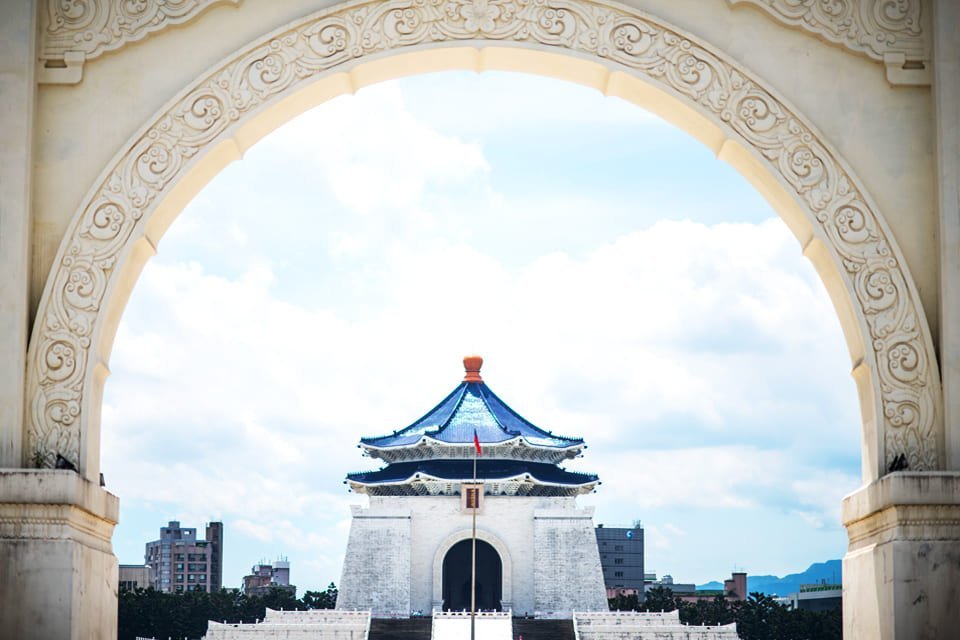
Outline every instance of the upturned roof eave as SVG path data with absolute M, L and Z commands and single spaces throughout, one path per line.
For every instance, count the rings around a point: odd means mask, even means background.
M 449 442 L 433 437 L 433 434 L 438 434 L 440 430 L 435 430 L 430 433 L 423 433 L 416 441 L 405 444 L 390 444 L 381 446 L 361 440 L 360 446 L 367 450 L 376 450 L 380 451 L 416 448 L 426 441 L 442 446 L 452 447 L 473 445 L 473 441 L 461 442 Z M 522 441 L 529 447 L 556 450 L 567 450 L 586 447 L 583 439 L 568 439 L 569 444 L 559 444 L 555 445 L 535 443 L 530 441 L 526 436 L 518 435 L 501 441 L 481 441 L 481 446 L 502 446 Z M 384 436 L 384 438 L 395 437 L 397 436 Z
M 474 478 L 445 478 L 422 472 L 417 472 L 404 479 L 366 482 L 352 478 L 348 474 L 347 479 L 349 483 L 364 487 L 383 486 L 396 486 L 409 484 L 416 479 L 422 479 L 443 482 L 470 483 L 474 482 Z M 567 483 L 543 481 L 528 473 L 516 474 L 518 475 L 499 478 L 476 478 L 476 482 L 507 482 L 528 479 L 524 477 L 529 475 L 529 480 L 540 486 L 571 488 L 581 488 L 599 484 L 599 478 L 580 483 Z
M 356 476 L 378 473 L 387 469 L 390 465 L 379 470 L 373 471 L 366 471 L 347 473 L 346 481 L 366 486 L 407 484 L 418 477 L 445 482 L 471 482 L 474 478 L 446 478 L 428 471 L 419 470 L 415 468 L 406 476 L 402 478 L 364 482 Z M 557 468 L 565 475 L 573 479 L 582 478 L 583 482 L 556 482 L 540 479 L 534 471 L 526 470 L 502 477 L 488 478 L 477 478 L 477 480 L 485 480 L 503 482 L 526 477 L 541 485 L 546 486 L 580 487 L 600 483 L 599 476 Z

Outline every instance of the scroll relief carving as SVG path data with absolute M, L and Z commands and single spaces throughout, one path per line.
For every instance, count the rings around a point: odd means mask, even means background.
M 40 58 L 43 64 L 39 73 L 39 83 L 75 84 L 81 81 L 84 62 L 171 26 L 186 23 L 211 6 L 226 3 L 237 4 L 241 0 L 46 0 L 41 12 L 42 25 Z
M 939 382 L 930 336 L 898 251 L 856 181 L 806 123 L 744 71 L 679 31 L 624 7 L 590 0 L 389 0 L 340 8 L 315 15 L 236 54 L 217 70 L 197 81 L 187 94 L 160 113 L 142 136 L 132 141 L 76 215 L 61 247 L 39 310 L 29 357 L 29 441 L 34 459 L 42 466 L 51 466 L 57 452 L 77 464 L 86 421 L 91 361 L 91 340 L 99 323 L 104 297 L 124 249 L 142 235 L 145 222 L 160 199 L 187 170 L 191 161 L 229 135 L 228 129 L 254 111 L 303 87 L 319 74 L 376 54 L 462 42 L 470 46 L 512 44 L 586 57 L 654 83 L 712 119 L 745 147 L 754 149 L 793 192 L 818 235 L 837 256 L 863 330 L 874 389 L 879 405 L 885 464 L 904 455 L 910 470 L 936 470 L 942 463 L 937 419 Z
M 727 0 L 731 5 L 746 4 L 758 7 L 778 21 L 792 27 L 799 27 L 829 42 L 837 44 L 885 64 L 888 80 L 891 84 L 930 85 L 928 17 L 923 9 L 923 0 Z

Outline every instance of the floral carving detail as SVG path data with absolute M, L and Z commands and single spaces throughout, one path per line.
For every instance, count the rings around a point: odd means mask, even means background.
M 594 0 L 385 0 L 363 4 L 352 3 L 311 16 L 234 54 L 222 67 L 201 78 L 182 97 L 160 112 L 141 137 L 124 146 L 104 179 L 73 218 L 39 309 L 29 356 L 29 451 L 56 451 L 76 462 L 88 417 L 91 344 L 118 261 L 143 233 L 145 221 L 198 154 L 223 141 L 237 122 L 272 105 L 340 65 L 407 48 L 484 40 L 491 46 L 504 43 L 587 57 L 655 84 L 714 121 L 765 164 L 793 194 L 820 238 L 835 258 L 863 332 L 882 436 L 884 465 L 904 455 L 911 470 L 937 470 L 943 463 L 938 420 L 939 382 L 932 345 L 915 290 L 887 230 L 856 181 L 807 123 L 743 70 L 672 27 L 621 6 Z M 81 5 L 63 0 L 63 9 L 77 20 L 84 14 Z
M 467 31 L 489 33 L 494 31 L 496 24 L 495 20 L 500 16 L 500 8 L 488 0 L 470 0 L 472 1 L 461 6 L 460 13 L 464 19 L 464 27 Z
M 81 53 L 87 61 L 167 27 L 187 22 L 210 6 L 227 2 L 235 4 L 240 0 L 46 0 L 41 16 L 42 30 L 41 58 L 45 60 L 63 60 L 67 52 Z

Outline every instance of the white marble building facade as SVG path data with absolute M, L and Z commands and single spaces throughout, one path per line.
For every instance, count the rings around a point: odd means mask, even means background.
M 434 408 L 408 427 L 385 436 L 360 439 L 365 454 L 387 463 L 380 470 L 347 475 L 351 490 L 369 496 L 369 507 L 355 506 L 337 605 L 339 609 L 371 610 L 374 616 L 406 616 L 412 613 L 469 608 L 475 602 L 469 592 L 476 519 L 476 609 L 512 610 L 517 615 L 570 619 L 573 611 L 607 610 L 606 594 L 593 520 L 593 509 L 577 507 L 576 496 L 593 491 L 600 482 L 596 475 L 565 471 L 559 463 L 583 454 L 584 440 L 560 436 L 529 423 L 494 394 L 480 378 L 481 357 L 465 357 L 466 376 L 461 384 Z
M 477 518 L 477 537 L 493 546 L 501 558 L 503 569 L 502 607 L 520 615 L 569 618 L 574 610 L 607 610 L 607 602 L 593 524 L 593 508 L 578 508 L 573 497 L 486 496 Z M 343 609 L 371 609 L 374 616 L 408 615 L 419 610 L 426 614 L 442 605 L 442 563 L 445 555 L 456 542 L 471 539 L 471 513 L 462 510 L 459 496 L 371 498 L 369 507 L 355 506 L 337 606 Z

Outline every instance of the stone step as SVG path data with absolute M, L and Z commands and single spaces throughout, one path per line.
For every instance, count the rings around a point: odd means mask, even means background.
M 513 623 L 513 634 L 514 640 L 521 638 L 525 640 L 575 640 L 574 628 L 572 620 L 542 620 L 514 618 Z
M 422 618 L 396 619 L 372 619 L 370 629 L 369 640 L 431 640 L 431 620 L 428 616 Z M 575 636 L 572 620 L 541 620 L 513 618 L 513 640 L 547 640 L 574 640 Z
M 432 622 L 430 616 L 405 619 L 372 619 L 370 629 L 369 640 L 430 640 Z

